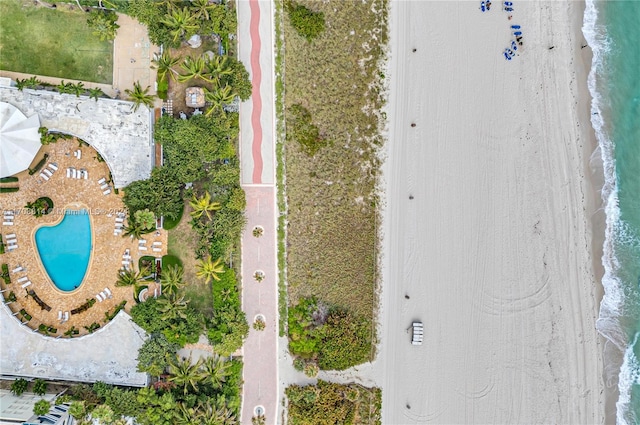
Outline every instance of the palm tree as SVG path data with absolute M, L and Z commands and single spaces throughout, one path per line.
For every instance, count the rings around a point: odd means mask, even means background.
M 76 83 L 78 84 L 71 84 L 70 88 L 71 92 L 75 94 L 78 97 L 85 91 L 84 86 L 85 85 L 81 82 Z
M 198 417 L 199 415 L 195 408 L 191 407 L 187 407 L 186 404 L 181 402 L 182 403 L 178 403 L 178 408 L 176 412 L 175 425 L 201 425 Z
M 28 80 L 26 79 L 16 79 L 16 88 L 20 91 L 21 91 L 25 88 L 28 87 Z
M 104 95 L 104 92 L 99 88 L 90 88 L 89 91 L 89 96 L 90 98 L 94 98 L 97 103 L 98 99 L 98 98 Z
M 204 214 L 206 214 L 207 218 L 211 220 L 211 212 L 219 210 L 222 206 L 217 202 L 212 202 L 211 197 L 209 192 L 205 192 L 203 196 L 199 198 L 194 195 L 190 201 L 190 205 L 194 210 L 189 214 L 196 219 L 199 219 Z
M 174 266 L 169 266 L 163 269 L 163 272 L 161 277 L 162 291 L 167 297 L 171 298 L 175 298 L 180 290 L 184 287 L 183 276 L 183 268 L 178 265 L 172 265 Z
M 219 258 L 213 261 L 211 257 L 206 257 L 208 258 L 200 260 L 196 274 L 197 277 L 205 279 L 205 283 L 208 284 L 212 279 L 218 281 L 220 280 L 219 274 L 224 273 L 224 264 L 222 264 L 222 260 Z
M 205 65 L 207 72 L 207 77 L 210 82 L 214 83 L 215 86 L 220 86 L 220 81 L 221 77 L 227 75 L 231 75 L 233 72 L 229 65 L 229 60 L 228 56 L 221 56 L 217 55 L 212 59 L 208 59 L 205 61 Z
M 71 83 L 65 83 L 63 79 L 56 87 L 59 93 L 64 94 L 71 93 L 73 89 L 73 84 Z
M 212 91 L 208 90 L 205 86 L 204 90 L 206 103 L 207 102 L 211 104 L 211 106 L 208 110 L 205 115 L 210 116 L 213 112 L 217 110 L 224 111 L 223 106 L 230 103 L 235 99 L 236 95 L 231 86 L 225 85 L 224 87 L 220 87 Z
M 148 94 L 149 86 L 147 86 L 144 90 L 142 89 L 139 81 L 134 83 L 134 89 L 132 90 L 126 89 L 125 92 L 129 97 L 129 98 L 134 104 L 133 110 L 135 111 L 143 104 L 150 108 L 152 107 L 155 96 Z
M 210 383 L 214 389 L 218 389 L 222 388 L 222 385 L 226 380 L 230 373 L 229 371 L 231 364 L 227 362 L 222 358 L 218 356 L 219 357 L 207 357 L 203 363 L 203 369 L 204 379 Z
M 197 57 L 187 56 L 184 60 L 180 65 L 182 69 L 186 71 L 186 74 L 181 74 L 177 77 L 180 82 L 185 82 L 191 79 L 198 78 L 205 81 L 208 81 L 204 75 L 206 71 L 205 60 L 201 57 Z
M 137 285 L 143 282 L 145 277 L 148 273 L 148 268 L 143 268 L 137 272 L 133 269 L 120 270 L 118 273 L 118 278 L 115 285 L 119 287 Z
M 168 380 L 183 388 L 184 394 L 188 394 L 190 387 L 194 392 L 198 392 L 198 384 L 202 377 L 202 373 L 200 370 L 200 359 L 194 365 L 192 362 L 191 356 L 185 360 L 181 359 L 176 353 L 175 357 L 171 357 L 168 359 L 169 363 L 169 370 L 170 376 Z
M 162 319 L 168 321 L 179 319 L 186 319 L 186 312 L 188 301 L 185 301 L 184 297 L 180 297 L 179 299 L 173 298 L 165 297 L 158 298 L 157 302 L 159 307 L 158 310 L 161 314 Z
M 191 0 L 191 5 L 190 7 L 193 12 L 193 14 L 196 18 L 206 20 L 210 20 L 210 13 L 217 7 L 209 2 L 209 0 Z
M 198 29 L 198 25 L 195 18 L 187 7 L 183 7 L 182 9 L 171 9 L 167 15 L 159 21 L 163 24 L 170 30 L 170 33 L 173 37 L 173 42 L 175 43 L 181 38 Z
M 154 69 L 157 69 L 158 80 L 163 80 L 168 73 L 175 82 L 179 73 L 172 68 L 181 62 L 181 57 L 172 57 L 167 50 L 164 50 L 162 55 L 155 57 L 152 61 Z
M 127 223 L 127 226 L 124 227 L 123 237 L 127 237 L 129 236 L 135 239 L 140 239 L 144 231 L 143 225 L 135 221 L 130 217 Z

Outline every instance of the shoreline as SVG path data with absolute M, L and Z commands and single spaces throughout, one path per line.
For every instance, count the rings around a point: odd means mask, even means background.
M 474 422 L 510 421 L 584 423 L 610 423 L 603 374 L 604 339 L 594 327 L 603 293 L 601 260 L 604 232 L 597 140 L 590 119 L 591 97 L 586 83 L 592 57 L 581 32 L 585 3 L 520 3 L 510 24 L 500 10 L 486 14 L 468 10 L 465 4 L 438 3 L 437 7 L 417 3 L 391 2 L 389 128 L 383 182 L 386 187 L 383 220 L 383 240 L 380 355 L 374 366 L 383 394 L 383 423 L 459 422 L 472 413 Z M 495 59 L 495 41 L 504 38 L 500 25 L 520 24 L 527 29 L 524 48 L 512 62 Z M 402 333 L 395 329 L 418 317 L 425 323 L 425 347 L 406 349 Z M 463 56 L 449 54 L 454 43 L 467 46 Z M 510 412 L 490 408 L 505 403 L 518 408 Z M 509 404 L 505 393 L 520 395 Z M 424 31 L 410 23 L 421 21 Z

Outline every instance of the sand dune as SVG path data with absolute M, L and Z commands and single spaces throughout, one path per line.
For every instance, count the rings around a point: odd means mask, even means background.
M 380 357 L 373 367 L 383 390 L 383 424 L 443 423 L 603 423 L 601 346 L 594 327 L 599 291 L 590 250 L 594 191 L 585 178 L 589 156 L 594 147 L 587 108 L 584 40 L 580 31 L 582 7 L 578 2 L 516 2 L 511 22 L 495 1 L 490 12 L 481 13 L 478 2 L 397 1 L 392 3 L 388 158 L 385 167 L 386 210 L 384 216 L 383 300 Z M 500 52 L 511 43 L 511 24 L 521 24 L 525 42 L 512 61 L 506 61 Z M 415 318 L 425 322 L 425 344 L 414 348 L 405 330 Z

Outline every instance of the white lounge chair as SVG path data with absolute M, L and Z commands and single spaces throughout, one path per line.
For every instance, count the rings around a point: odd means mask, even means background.
M 103 191 L 103 195 L 107 195 L 111 193 L 111 190 L 109 189 L 107 189 Z
M 110 290 L 108 289 L 110 288 L 105 288 L 104 291 L 109 298 L 112 298 L 112 294 Z
M 72 170 L 71 168 L 67 168 L 66 176 L 67 178 L 71 178 L 71 170 Z
M 13 222 L 11 221 L 5 221 L 4 220 L 3 225 L 9 226 L 13 225 Z
M 124 222 L 124 218 L 118 217 L 115 220 L 116 223 L 122 223 Z
M 14 250 L 18 248 L 18 245 L 16 244 L 12 245 L 9 245 L 8 248 L 9 252 L 10 251 Z
M 81 159 L 82 153 L 80 149 L 78 149 L 77 152 L 77 158 L 80 159 Z
M 69 320 L 70 314 L 68 311 L 66 312 L 64 312 L 64 320 L 65 322 Z
M 50 180 L 49 179 L 49 177 L 43 173 L 40 173 L 40 177 L 44 179 L 46 181 Z
M 46 168 L 44 169 L 43 170 L 43 174 L 44 172 L 47 176 L 51 177 L 53 174 L 52 170 L 50 170 Z
M 110 187 L 109 186 L 107 183 L 104 183 L 100 186 L 102 190 L 104 190 Z
M 12 239 L 16 237 L 16 235 L 12 233 L 13 234 L 8 234 L 4 236 L 8 239 Z
M 96 294 L 95 298 L 99 301 L 97 302 L 102 302 L 103 300 L 103 296 L 102 298 L 101 294 Z
M 120 235 L 119 234 L 121 231 L 117 229 L 114 229 L 114 234 L 113 232 L 114 236 Z
M 144 239 L 139 239 L 138 242 L 140 244 L 146 244 L 147 241 Z
M 6 240 L 7 244 L 13 244 L 17 243 L 17 238 L 15 236 L 12 238 L 7 238 Z
M 31 285 L 33 283 L 30 281 L 28 281 L 21 285 L 22 288 L 25 288 Z
M 84 175 L 84 179 L 87 180 L 88 178 L 88 171 L 86 170 L 84 170 L 83 175 Z
M 104 178 L 102 178 L 98 180 L 98 184 L 101 185 L 105 183 L 106 182 L 106 178 L 102 177 Z
M 74 157 L 77 157 L 77 151 L 74 151 L 73 154 Z
M 49 162 L 48 167 L 54 171 L 54 172 L 58 170 L 58 166 L 54 163 L 50 163 Z
M 63 313 L 64 312 L 60 311 L 58 313 L 58 320 L 61 321 L 63 320 Z
M 155 248 L 151 249 L 155 252 L 160 252 L 163 250 L 160 248 L 153 247 Z
M 156 241 L 151 245 L 156 246 L 162 246 L 162 242 L 160 241 Z
M 12 211 L 4 211 L 3 214 L 5 216 L 14 216 L 14 212 Z
M 147 250 L 147 247 L 143 246 L 139 246 L 138 249 L 141 250 Z
M 12 270 L 12 274 L 13 272 L 14 274 L 25 270 L 24 269 L 22 266 L 19 266 Z
M 28 280 L 28 277 L 26 276 L 24 276 L 22 277 L 17 280 L 19 282 L 17 283 L 22 283 Z

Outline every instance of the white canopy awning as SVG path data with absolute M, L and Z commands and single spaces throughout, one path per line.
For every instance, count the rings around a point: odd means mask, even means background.
M 28 168 L 41 147 L 40 136 L 38 131 L 40 124 L 39 118 L 37 114 L 27 118 L 24 114 L 11 104 L 0 102 L 0 178 L 14 175 Z

